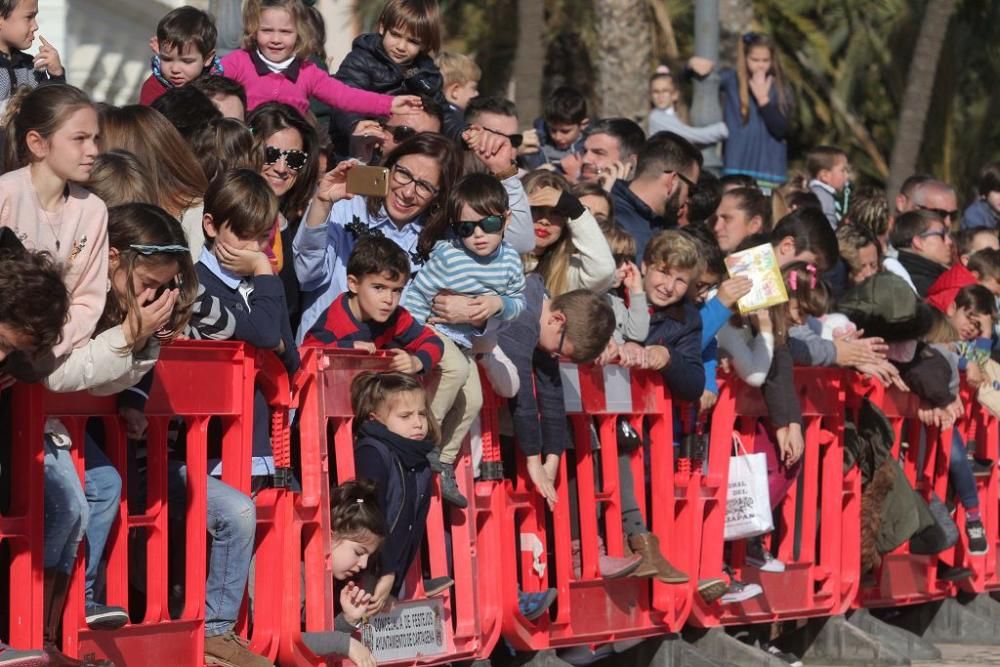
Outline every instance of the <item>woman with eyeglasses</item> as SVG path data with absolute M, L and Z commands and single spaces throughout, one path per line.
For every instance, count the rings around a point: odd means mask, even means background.
M 389 238 L 410 254 L 413 273 L 419 271 L 422 261 L 417 251 L 418 240 L 423 227 L 432 223 L 445 214 L 443 205 L 460 174 L 460 160 L 453 142 L 438 134 L 422 133 L 401 144 L 386 157 L 383 166 L 389 169 L 389 191 L 386 197 L 352 196 L 346 194 L 346 179 L 349 169 L 335 169 L 324 176 L 306 212 L 293 241 L 294 269 L 302 290 L 302 316 L 296 339 L 299 343 L 336 297 L 347 289 L 346 264 L 357 241 L 374 234 Z
M 204 173 L 192 150 L 171 123 L 161 114 L 150 107 L 130 105 L 122 107 L 104 106 L 99 111 L 100 132 L 98 139 L 100 151 L 106 153 L 115 150 L 125 150 L 135 155 L 152 184 L 158 199 L 155 203 L 180 221 L 185 233 L 193 262 L 198 260 L 204 244 L 204 234 L 202 228 L 203 198 L 208 186 Z
M 554 297 L 566 292 L 583 288 L 602 293 L 608 290 L 613 282 L 616 266 L 611 250 L 595 217 L 571 192 L 571 186 L 563 176 L 547 170 L 537 170 L 528 174 L 523 180 L 531 208 L 535 231 L 535 249 L 523 257 L 526 272 L 536 272 L 541 275 L 549 294 Z
M 286 301 L 293 328 L 297 327 L 300 311 L 300 287 L 294 271 L 291 247 L 318 175 L 319 155 L 319 142 L 314 129 L 299 112 L 289 105 L 278 103 L 270 103 L 257 107 L 250 115 L 247 121 L 263 165 L 261 172 L 279 200 L 279 212 L 273 232 L 269 257 L 285 288 Z

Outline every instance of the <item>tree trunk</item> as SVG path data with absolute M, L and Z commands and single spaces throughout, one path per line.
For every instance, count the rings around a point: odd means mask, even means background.
M 694 55 L 719 62 L 720 38 L 719 13 L 719 0 L 695 0 L 695 32 Z M 693 125 L 702 126 L 721 121 L 723 116 L 720 100 L 720 78 L 716 67 L 707 78 L 694 80 L 691 113 L 691 121 Z M 720 146 L 717 144 L 703 149 L 704 167 L 714 173 L 720 173 L 723 164 Z
M 521 127 L 528 127 L 541 113 L 541 97 L 545 51 L 543 40 L 545 19 L 543 2 L 539 0 L 517 0 L 518 40 L 513 74 L 514 92 Z
M 720 0 L 719 4 L 721 49 L 721 61 L 722 65 L 735 66 L 738 40 L 744 33 L 750 30 L 754 15 L 752 0 Z
M 904 180 L 915 172 L 925 129 L 926 119 L 934 88 L 937 67 L 951 17 L 956 9 L 956 0 L 932 0 L 927 3 L 919 34 L 911 59 L 890 164 L 890 176 L 887 193 L 892 202 Z
M 595 0 L 595 8 L 598 37 L 598 107 L 596 115 L 602 117 L 624 117 L 641 121 L 648 112 L 648 94 L 646 82 L 650 73 L 652 56 L 652 19 L 648 0 Z

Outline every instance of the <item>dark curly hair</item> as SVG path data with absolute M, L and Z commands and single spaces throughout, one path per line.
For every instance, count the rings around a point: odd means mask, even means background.
M 34 344 L 34 352 L 44 354 L 60 342 L 63 328 L 68 318 L 70 297 L 63 281 L 62 272 L 49 253 L 7 249 L 0 251 L 0 291 L 4 296 L 0 301 L 0 323 L 18 333 L 29 336 Z

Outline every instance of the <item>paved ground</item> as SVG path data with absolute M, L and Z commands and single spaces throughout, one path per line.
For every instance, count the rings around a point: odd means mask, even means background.
M 929 662 L 921 661 L 913 662 L 913 667 L 970 667 L 974 666 L 981 667 L 1000 666 L 1000 646 L 976 646 L 938 644 L 944 659 L 940 662 Z

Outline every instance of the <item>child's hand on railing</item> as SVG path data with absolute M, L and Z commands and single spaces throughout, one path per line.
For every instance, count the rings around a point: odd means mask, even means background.
M 393 356 L 390 365 L 390 370 L 412 375 L 419 373 L 423 367 L 419 359 L 415 356 L 410 354 L 404 349 L 389 349 L 388 352 Z
M 367 341 L 356 341 L 352 344 L 354 349 L 364 351 L 370 354 L 374 354 L 377 349 L 374 343 Z
M 352 637 L 350 640 L 349 648 L 348 659 L 353 662 L 356 667 L 377 667 L 377 663 L 370 650 L 366 647 L 358 640 Z

